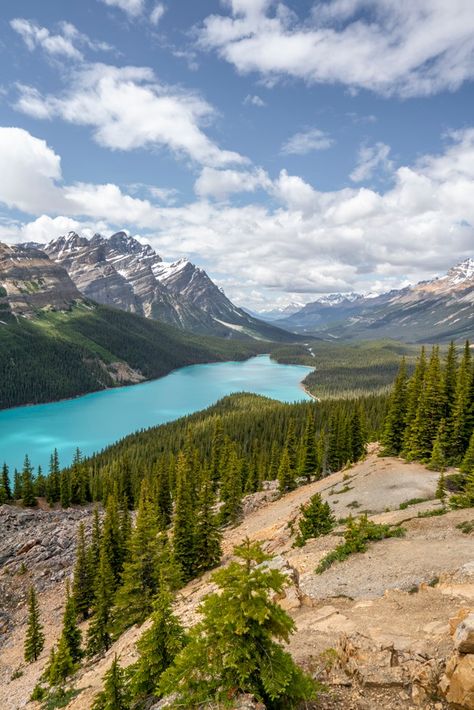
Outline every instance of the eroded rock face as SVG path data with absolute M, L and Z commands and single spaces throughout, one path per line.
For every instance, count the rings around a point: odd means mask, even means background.
M 474 613 L 471 613 L 465 617 L 457 627 L 454 636 L 454 645 L 459 654 L 474 654 Z
M 454 656 L 448 664 L 445 676 L 440 685 L 441 689 L 445 691 L 445 696 L 448 702 L 453 704 L 454 707 L 461 708 L 468 710 L 474 710 L 474 654 L 466 654 L 462 656 Z

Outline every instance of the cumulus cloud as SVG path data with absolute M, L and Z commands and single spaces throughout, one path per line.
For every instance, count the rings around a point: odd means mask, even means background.
M 260 97 L 257 95 L 250 95 L 250 94 L 245 97 L 244 102 L 243 100 L 244 105 L 252 105 L 256 107 L 265 107 L 266 105 L 265 101 Z
M 237 153 L 219 148 L 202 130 L 201 125 L 210 121 L 215 115 L 214 109 L 200 95 L 158 82 L 152 70 L 147 67 L 118 67 L 102 64 L 94 64 L 81 67 L 72 73 L 70 88 L 60 95 L 42 95 L 36 88 L 22 85 L 18 86 L 20 95 L 15 107 L 26 114 L 39 118 L 59 117 L 68 122 L 92 127 L 94 140 L 104 147 L 126 151 L 139 148 L 165 147 L 175 153 L 186 156 L 199 163 L 214 166 L 222 166 L 232 163 L 245 163 L 245 159 Z
M 196 181 L 194 188 L 197 195 L 201 197 L 213 197 L 219 200 L 227 199 L 231 194 L 246 192 L 253 192 L 259 188 L 271 188 L 271 182 L 265 171 L 261 169 L 257 169 L 253 171 L 217 170 L 213 168 L 205 167 Z
M 77 61 L 83 61 L 83 52 L 77 47 L 81 46 L 94 50 L 107 51 L 112 48 L 106 42 L 98 42 L 91 39 L 86 35 L 82 33 L 72 24 L 68 22 L 62 22 L 58 24 L 58 31 L 54 33 L 30 20 L 22 18 L 15 18 L 9 23 L 13 30 L 19 34 L 30 51 L 40 48 L 49 55 L 55 57 L 66 58 Z
M 241 73 L 257 72 L 271 82 L 280 77 L 296 77 L 311 83 L 339 83 L 356 90 L 363 88 L 386 95 L 423 96 L 446 90 L 453 90 L 474 77 L 474 16 L 471 0 L 414 0 L 410 2 L 395 2 L 391 0 L 335 0 L 316 2 L 309 17 L 300 18 L 284 4 L 275 0 L 228 0 L 229 14 L 208 16 L 200 29 L 199 41 L 202 48 L 215 50 Z
M 125 12 L 128 16 L 132 18 L 137 17 L 143 13 L 145 6 L 145 0 L 101 0 L 105 5 L 112 7 L 116 7 Z
M 361 182 L 371 178 L 379 169 L 389 173 L 392 170 L 393 164 L 389 158 L 390 150 L 389 146 L 381 142 L 377 142 L 376 144 L 371 146 L 363 145 L 359 150 L 358 161 L 356 166 L 350 175 L 350 179 L 354 182 Z
M 384 192 L 357 186 L 324 193 L 297 176 L 283 171 L 273 180 L 263 171 L 204 171 L 199 199 L 180 205 L 164 205 L 153 198 L 141 200 L 115 184 L 62 183 L 60 157 L 42 140 L 21 129 L 4 127 L 0 132 L 0 160 L 10 168 L 0 175 L 0 202 L 34 216 L 28 234 L 57 230 L 76 222 L 90 228 L 94 225 L 109 225 L 111 230 L 123 227 L 139 231 L 165 256 L 190 256 L 200 263 L 205 258 L 211 275 L 216 274 L 230 296 L 250 305 L 275 296 L 299 294 L 304 299 L 323 292 L 371 289 L 375 283 L 382 289 L 425 278 L 472 254 L 474 239 L 474 128 L 452 133 L 442 154 L 424 156 L 414 164 L 402 166 L 395 171 L 393 185 Z M 253 181 L 259 182 L 272 198 L 273 204 L 247 204 L 239 206 L 205 199 L 215 194 L 221 179 L 228 194 L 243 189 L 253 191 Z
M 157 26 L 162 18 L 166 11 L 165 5 L 162 3 L 158 3 L 153 9 L 150 15 L 150 21 L 152 25 Z
M 310 128 L 310 129 L 296 133 L 287 140 L 283 145 L 281 151 L 284 154 L 292 154 L 303 155 L 313 151 L 325 150 L 331 147 L 336 142 L 327 133 L 317 128 Z

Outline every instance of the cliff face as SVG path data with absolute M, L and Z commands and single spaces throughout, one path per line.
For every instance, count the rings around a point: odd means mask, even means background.
M 39 250 L 31 247 L 26 248 L 21 245 L 13 246 L 0 243 L 0 319 L 13 315 L 31 317 L 38 311 L 45 308 L 60 310 L 67 310 L 75 302 L 82 301 L 83 297 L 69 276 L 66 270 L 49 259 L 46 254 Z

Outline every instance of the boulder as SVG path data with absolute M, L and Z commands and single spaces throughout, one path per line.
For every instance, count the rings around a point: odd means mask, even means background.
M 474 654 L 474 613 L 469 613 L 458 625 L 453 637 L 455 649 L 461 654 Z
M 448 668 L 440 686 L 441 690 L 445 692 L 445 696 L 448 702 L 464 710 L 474 710 L 474 654 L 467 654 L 454 657 L 454 662 L 448 664 Z

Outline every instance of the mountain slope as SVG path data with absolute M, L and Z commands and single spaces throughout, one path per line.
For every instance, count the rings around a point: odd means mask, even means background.
M 240 339 L 251 338 L 281 341 L 294 340 L 294 336 L 283 330 L 269 325 L 236 307 L 212 281 L 205 271 L 184 259 L 174 263 L 164 263 L 149 245 L 144 245 L 121 231 L 107 238 L 97 234 L 89 240 L 72 232 L 42 247 L 51 259 L 65 268 L 81 293 L 97 302 L 165 322 L 195 333 Z
M 414 286 L 373 297 L 353 295 L 336 299 L 331 303 L 326 299 L 307 304 L 303 310 L 277 323 L 297 332 L 308 332 L 340 338 L 373 339 L 391 337 L 411 342 L 436 341 L 440 342 L 471 337 L 474 331 L 474 259 L 467 259 L 448 271 L 446 275 L 432 280 L 418 283 Z
M 0 244 L 0 409 L 26 403 L 39 403 L 72 396 L 121 384 L 129 384 L 163 375 L 177 367 L 204 362 L 244 358 L 262 351 L 269 347 L 255 342 L 231 341 L 189 334 L 170 325 L 97 304 L 84 298 L 72 282 L 65 270 L 36 249 Z

